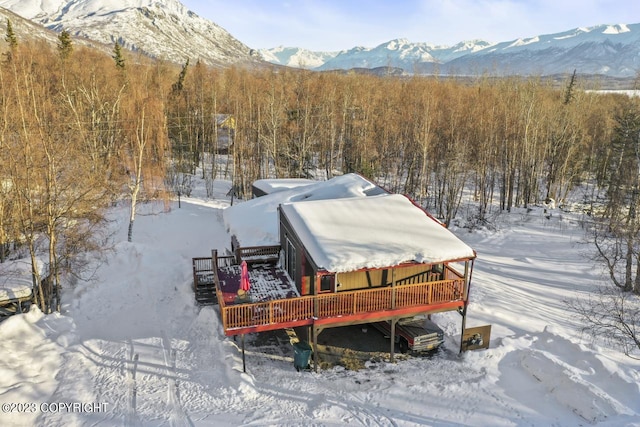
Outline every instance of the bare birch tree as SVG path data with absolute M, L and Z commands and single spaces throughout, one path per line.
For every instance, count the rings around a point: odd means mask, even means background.
M 127 237 L 130 243 L 133 239 L 133 229 L 141 191 L 146 190 L 152 198 L 164 193 L 164 176 L 166 168 L 166 162 L 165 153 L 168 147 L 167 131 L 163 101 L 153 92 L 159 88 L 153 86 L 152 77 L 148 70 L 140 78 L 136 84 L 131 86 L 123 101 L 123 116 L 128 118 L 124 121 L 122 148 L 123 162 L 126 166 L 125 172 L 128 197 L 130 204 L 129 221 Z

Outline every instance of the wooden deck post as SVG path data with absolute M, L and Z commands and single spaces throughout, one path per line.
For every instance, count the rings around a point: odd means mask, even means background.
M 459 354 L 463 353 L 464 338 L 466 326 L 466 314 L 467 308 L 466 303 L 461 313 L 462 317 L 461 332 L 460 349 Z
M 467 301 L 469 296 L 470 275 L 469 265 L 469 261 L 465 261 L 464 274 L 464 286 L 463 291 L 464 295 L 463 296 L 463 300 Z
M 314 372 L 317 373 L 318 371 L 318 344 L 317 339 L 318 335 L 320 332 L 320 328 L 319 328 L 314 325 L 313 328 L 313 352 Z
M 391 309 L 395 309 L 396 307 L 396 286 L 395 273 L 395 269 L 392 269 L 391 274 L 392 272 L 392 288 L 391 305 Z
M 390 346 L 391 344 L 390 353 L 390 362 L 394 363 L 395 338 L 395 329 L 397 318 L 394 316 L 391 320 L 390 339 Z M 395 269 L 392 269 L 391 274 L 392 272 L 392 292 L 391 305 L 391 309 L 395 309 L 396 305 L 396 286 L 395 273 Z
M 466 317 L 467 309 L 469 301 L 469 297 L 471 281 L 471 277 L 473 269 L 474 260 L 465 262 L 464 279 L 464 283 L 463 294 L 464 305 L 460 314 L 462 315 L 461 337 L 460 348 L 460 354 L 463 352 L 464 338 L 466 326 Z
M 393 317 L 391 320 L 390 340 L 391 344 L 390 353 L 390 362 L 394 364 L 395 343 L 395 329 L 397 321 L 397 318 Z
M 314 373 L 318 373 L 318 356 L 317 337 L 320 331 L 316 326 L 315 321 L 311 327 L 312 331 L 313 347 Z M 319 319 L 319 309 L 318 290 L 320 285 L 321 277 L 317 272 L 314 279 L 312 294 L 314 295 L 314 315 L 315 319 Z
M 246 369 L 245 352 L 245 334 L 241 334 L 241 342 L 242 356 L 243 368 L 243 372 L 246 373 Z

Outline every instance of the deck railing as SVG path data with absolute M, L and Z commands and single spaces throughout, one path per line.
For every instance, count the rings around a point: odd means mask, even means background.
M 310 320 L 316 318 L 327 318 L 356 315 L 398 309 L 415 307 L 461 300 L 464 289 L 464 280 L 457 275 L 456 279 L 399 286 L 343 292 L 270 301 L 226 306 L 221 302 L 220 307 L 225 331 L 236 329 L 256 327 L 264 327 L 268 325 L 286 323 L 291 325 L 300 324 L 309 324 Z
M 236 258 L 238 263 L 244 260 L 249 263 L 254 262 L 272 261 L 277 261 L 280 253 L 280 246 L 255 246 L 251 247 L 240 247 L 236 249 Z
M 193 283 L 194 289 L 201 285 L 208 284 L 213 284 L 215 276 L 213 266 L 214 265 L 213 261 L 211 257 L 200 257 L 196 258 L 192 258 L 193 273 L 194 285 Z
M 275 300 L 262 302 L 229 305 L 225 305 L 218 279 L 217 268 L 236 264 L 238 254 L 219 256 L 214 249 L 211 257 L 193 258 L 194 287 L 203 284 L 214 284 L 219 304 L 225 331 L 248 328 L 263 328 L 278 324 L 299 325 L 309 324 L 315 319 L 337 318 L 349 316 L 460 301 L 464 299 L 465 278 L 453 268 L 446 266 L 443 280 L 414 283 L 398 283 L 394 286 L 371 289 L 367 289 Z M 260 246 L 260 255 L 264 256 L 270 250 Z M 248 256 L 258 253 L 249 251 Z
M 236 257 L 232 255 L 228 255 L 220 256 L 217 255 L 217 251 L 212 251 L 212 258 L 214 259 L 214 263 L 218 268 L 221 267 L 227 267 L 238 264 L 236 261 Z
M 213 272 L 213 261 L 211 257 L 199 257 L 197 258 L 193 258 L 192 260 L 194 273 L 196 273 L 208 271 Z
M 463 275 L 458 272 L 454 269 L 448 266 L 445 266 L 445 272 L 444 279 L 447 280 L 451 280 L 460 279 L 464 277 Z

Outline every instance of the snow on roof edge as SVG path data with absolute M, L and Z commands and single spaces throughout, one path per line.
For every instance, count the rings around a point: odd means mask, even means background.
M 289 202 L 303 202 L 324 199 L 334 199 L 356 197 L 368 197 L 378 194 L 387 193 L 384 189 L 371 181 L 358 174 L 352 173 L 334 177 L 326 181 L 317 181 L 312 184 L 274 192 L 257 198 L 251 199 L 227 208 L 223 212 L 223 217 L 226 229 L 231 235 L 235 235 L 241 246 L 251 246 L 276 245 L 280 243 L 278 230 L 279 222 L 277 211 L 279 204 Z
M 399 194 L 383 194 L 365 198 L 311 201 L 303 203 L 282 203 L 281 209 L 302 242 L 310 256 L 319 268 L 338 273 L 358 270 L 364 268 L 382 268 L 394 266 L 410 261 L 425 263 L 436 263 L 476 258 L 476 252 L 409 198 Z
M 310 180 L 305 178 L 286 178 L 282 179 L 260 179 L 253 182 L 252 185 L 254 187 L 261 190 L 267 194 L 270 194 L 274 192 L 288 190 L 317 183 L 317 181 Z

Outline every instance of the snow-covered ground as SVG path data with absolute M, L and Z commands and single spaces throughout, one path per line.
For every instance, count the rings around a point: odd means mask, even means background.
M 444 350 L 429 358 L 412 358 L 394 363 L 368 361 L 366 368 L 355 372 L 339 367 L 317 372 L 297 372 L 293 365 L 293 348 L 286 342 L 255 348 L 252 335 L 247 338 L 247 373 L 243 373 L 239 341 L 224 336 L 215 307 L 196 307 L 191 288 L 191 258 L 210 255 L 211 249 L 222 250 L 230 245 L 221 215 L 229 201 L 222 197 L 214 200 L 191 198 L 172 203 L 169 212 L 161 205 L 147 205 L 148 214 L 137 217 L 133 243 L 126 243 L 127 209 L 113 211 L 118 231 L 114 251 L 99 254 L 103 261 L 93 281 L 79 283 L 63 292 L 63 314 L 44 315 L 36 309 L 0 322 L 0 426 L 40 426 L 109 425 L 176 426 L 356 425 L 367 426 L 640 426 L 640 363 L 582 338 L 566 301 L 592 289 L 601 280 L 599 270 L 583 255 L 588 248 L 581 244 L 583 233 L 578 217 L 557 211 L 548 220 L 541 208 L 498 216 L 499 231 L 452 229 L 458 236 L 477 251 L 467 326 L 492 325 L 491 348 L 458 355 L 461 316 L 452 312 L 433 316 L 447 334 Z

